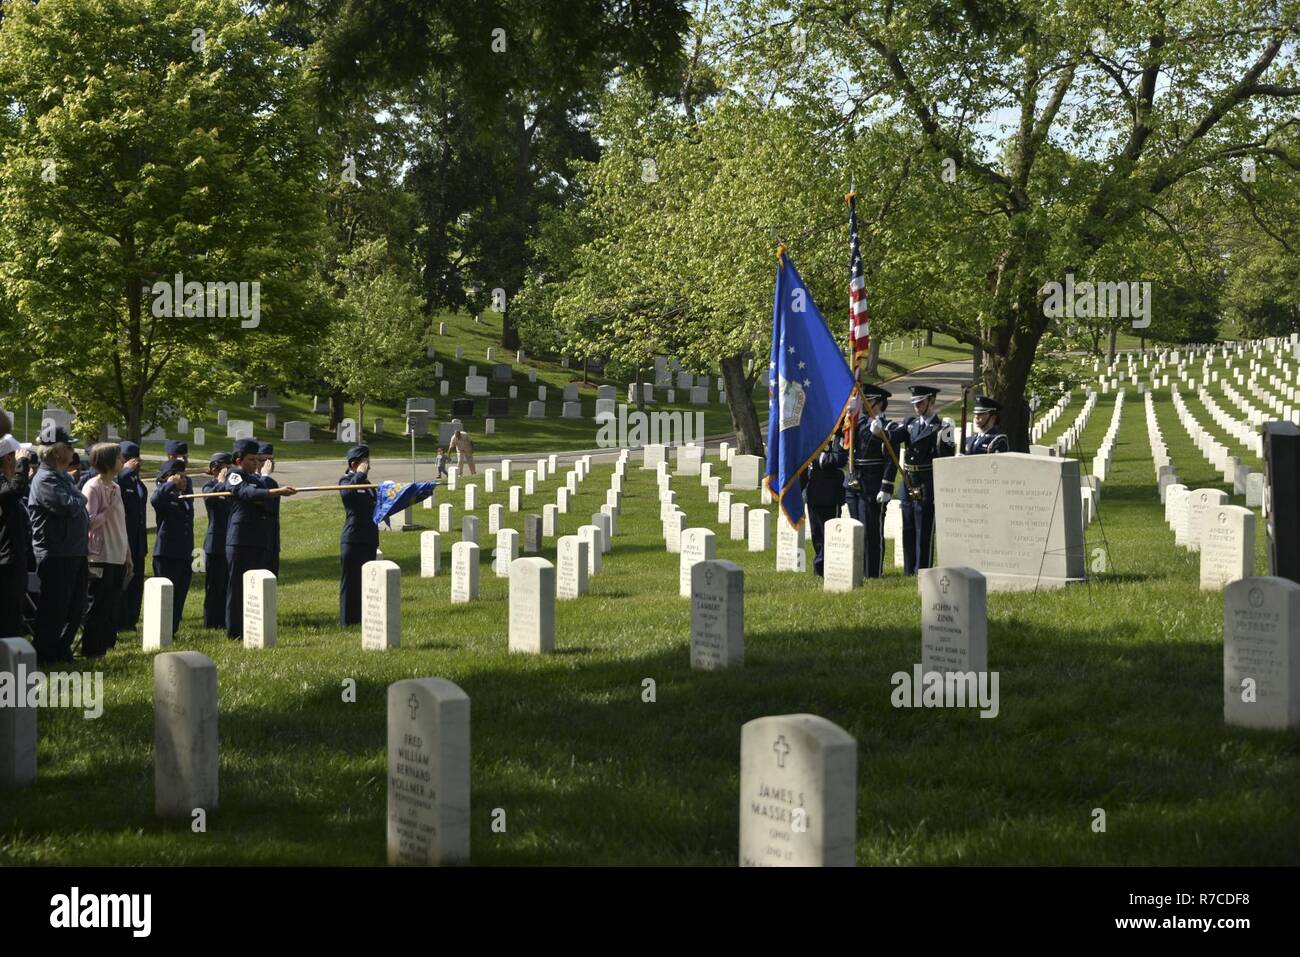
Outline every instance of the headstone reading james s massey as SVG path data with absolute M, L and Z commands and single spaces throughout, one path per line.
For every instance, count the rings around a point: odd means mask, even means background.
M 743 725 L 741 745 L 739 862 L 741 866 L 855 866 L 857 769 L 857 741 L 844 730 L 824 718 L 809 714 L 791 714 L 757 718 Z

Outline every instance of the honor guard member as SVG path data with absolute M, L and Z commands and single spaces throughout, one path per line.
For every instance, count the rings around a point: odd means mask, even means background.
M 280 573 L 280 544 L 281 540 L 280 505 L 278 498 L 272 498 L 270 502 L 271 510 L 271 535 L 269 547 L 268 567 L 278 578 Z M 271 476 L 275 466 L 274 449 L 271 443 L 261 443 L 257 449 L 261 463 L 259 471 L 264 487 L 274 489 L 279 487 L 278 482 Z
M 847 463 L 848 455 L 837 437 L 815 457 L 801 477 L 803 483 L 810 534 L 814 549 L 813 572 L 820 577 L 824 575 L 824 526 L 826 522 L 837 517 L 845 501 L 844 475 L 842 469 Z
M 23 451 L 22 446 L 11 434 L 0 435 L 0 636 L 23 636 L 26 632 L 23 615 L 28 582 L 28 553 L 31 541 L 26 504 L 29 493 L 29 483 L 25 468 L 18 467 L 17 455 Z M 5 429 L 5 423 L 0 422 L 0 430 Z
M 165 450 L 167 461 L 180 461 L 186 470 L 188 470 L 188 444 L 182 440 L 168 440 L 165 444 Z M 185 486 L 181 494 L 194 494 L 191 480 L 187 473 Z
M 901 425 L 887 420 L 884 414 L 891 393 L 877 385 L 863 385 L 864 414 L 859 416 L 854 437 L 853 468 L 846 480 L 846 503 L 851 517 L 863 524 L 865 532 L 864 563 L 864 577 L 879 578 L 883 573 L 884 535 L 884 516 L 890 500 L 897 469 L 884 447 L 884 437 L 896 446 L 901 440 Z M 886 484 L 890 491 L 882 491 Z
M 89 517 L 85 498 L 66 471 L 72 456 L 71 439 L 63 428 L 51 423 L 40 431 L 38 454 L 40 465 L 30 485 L 28 509 L 40 594 L 37 613 L 33 626 L 33 642 L 39 665 L 73 661 L 73 640 L 82 622 L 87 599 Z
M 128 440 L 120 443 L 123 466 L 116 479 L 122 494 L 128 540 L 134 573 L 125 588 L 120 607 L 119 628 L 130 632 L 137 628 L 141 608 L 145 574 L 145 558 L 147 550 L 147 508 L 149 496 L 147 488 L 138 475 L 141 463 L 139 444 Z
M 230 498 L 225 496 L 211 496 L 203 499 L 207 517 L 207 527 L 203 543 L 205 562 L 205 588 L 203 626 L 210 629 L 225 628 L 226 600 L 228 577 L 225 548 L 226 534 L 230 511 Z M 208 493 L 226 490 L 224 482 L 233 461 L 230 453 L 220 452 L 211 456 L 207 472 L 211 478 L 201 486 L 204 493 Z
M 230 513 L 226 536 L 227 583 L 226 610 L 226 634 L 231 640 L 242 637 L 243 576 L 246 571 L 269 568 L 269 548 L 271 541 L 271 517 L 270 503 L 274 497 L 294 494 L 297 490 L 290 486 L 267 489 L 258 473 L 261 464 L 257 442 L 250 438 L 236 441 L 232 454 L 233 465 L 228 472 L 223 489 L 230 492 Z
M 999 427 L 1001 405 L 995 401 L 984 396 L 977 395 L 975 399 L 974 416 L 978 432 L 967 439 L 965 451 L 966 455 L 1002 453 L 1010 451 L 1008 436 Z
M 361 619 L 362 568 L 366 562 L 375 560 L 379 541 L 378 527 L 373 518 L 377 493 L 375 489 L 341 489 L 339 493 L 345 513 L 340 540 L 341 579 L 340 584 L 340 624 L 345 626 L 359 624 Z M 369 485 L 369 447 L 363 444 L 352 447 L 347 454 L 347 472 L 337 481 L 339 485 Z
M 156 519 L 156 530 L 153 554 L 153 576 L 169 579 L 173 586 L 172 613 L 172 637 L 178 634 L 185 603 L 191 583 L 194 540 L 194 500 L 180 497 L 191 493 L 192 484 L 186 474 L 186 460 L 175 456 L 165 462 L 159 473 L 155 490 L 150 500 Z
M 933 463 L 936 458 L 952 456 L 956 450 L 953 424 L 946 420 L 941 421 L 935 412 L 938 389 L 926 386 L 911 386 L 910 390 L 914 414 L 904 421 L 897 435 L 907 445 L 903 463 L 908 483 L 913 491 L 902 500 L 904 568 L 906 574 L 914 575 L 918 569 L 932 567 L 934 522 L 933 479 Z M 893 492 L 892 483 L 882 483 L 882 491 Z

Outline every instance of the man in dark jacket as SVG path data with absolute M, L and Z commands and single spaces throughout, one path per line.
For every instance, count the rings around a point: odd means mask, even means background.
M 341 579 L 340 584 L 340 624 L 345 626 L 359 624 L 361 620 L 361 577 L 364 564 L 375 559 L 379 540 L 378 526 L 373 520 L 376 493 L 375 489 L 341 489 L 340 496 L 346 513 L 340 538 Z M 337 482 L 341 485 L 358 485 L 371 484 L 369 476 L 369 447 L 357 444 L 347 452 L 347 471 Z
M 192 486 L 185 472 L 185 459 L 173 458 L 165 462 L 159 474 L 156 487 L 150 501 L 156 515 L 156 530 L 153 554 L 153 572 L 155 576 L 167 578 L 173 584 L 172 627 L 173 636 L 178 634 L 187 595 L 191 584 L 194 536 L 193 529 L 194 508 L 192 499 L 182 498 Z
M 34 553 L 40 588 L 40 598 L 34 626 L 34 645 L 40 665 L 70 662 L 73 658 L 73 640 L 81 624 L 87 598 L 89 518 L 85 498 L 66 471 L 72 456 L 71 440 L 64 429 L 52 423 L 40 432 L 38 453 L 41 464 L 31 484 L 28 501 Z
M 120 606 L 119 628 L 128 631 L 137 629 L 141 609 L 145 574 L 145 558 L 147 551 L 147 516 L 148 490 L 139 476 L 140 463 L 140 449 L 137 443 L 128 440 L 120 443 L 123 467 L 116 480 L 121 490 L 128 542 L 132 558 L 133 576 L 126 586 Z
M 0 636 L 17 637 L 27 634 L 23 616 L 27 583 L 30 534 L 25 502 L 29 494 L 29 484 L 25 469 L 20 470 L 17 465 L 17 454 L 21 449 L 20 442 L 5 433 L 0 439 Z
M 227 585 L 226 614 L 226 634 L 234 641 L 242 637 L 243 611 L 243 576 L 246 571 L 269 568 L 269 550 L 272 539 L 270 502 L 276 497 L 295 494 L 297 490 L 291 486 L 266 489 L 258 472 L 261 464 L 257 442 L 251 439 L 239 439 L 232 450 L 233 465 L 228 473 L 222 490 L 229 491 L 231 511 L 226 533 Z
M 203 543 L 205 580 L 205 591 L 203 621 L 204 628 L 225 628 L 228 575 L 225 549 L 226 533 L 230 511 L 230 498 L 222 496 L 210 496 L 203 499 L 207 517 L 207 527 Z M 211 457 L 208 469 L 209 481 L 203 484 L 202 491 L 208 493 L 224 490 L 224 480 L 233 462 L 230 452 L 219 452 Z
M 844 476 L 842 469 L 847 463 L 847 453 L 837 436 L 831 444 L 816 456 L 801 478 L 804 488 L 810 535 L 814 549 L 813 572 L 820 577 L 824 575 L 824 524 L 837 516 L 845 502 Z

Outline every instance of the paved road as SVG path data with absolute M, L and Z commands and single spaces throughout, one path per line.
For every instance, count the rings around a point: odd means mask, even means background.
M 967 359 L 941 363 L 889 380 L 885 385 L 893 394 L 890 411 L 894 417 L 902 417 L 908 410 L 908 386 L 915 384 L 926 384 L 940 388 L 940 405 L 959 400 L 962 388 L 970 381 L 973 374 L 972 360 Z M 347 451 L 339 445 L 340 460 L 292 460 L 292 445 L 281 445 L 287 456 L 278 461 L 274 476 L 281 485 L 303 486 L 333 484 L 346 469 L 341 457 Z M 385 457 L 372 459 L 372 473 L 376 480 L 412 481 L 412 466 L 409 458 Z M 593 448 L 555 452 L 560 462 L 570 462 L 586 454 L 591 454 L 595 463 L 610 463 L 617 458 L 618 450 Z M 530 453 L 516 456 L 504 455 L 477 456 L 476 463 L 480 472 L 504 458 L 511 458 L 514 463 L 525 466 L 548 453 Z M 436 466 L 433 459 L 417 457 L 414 473 L 415 481 L 427 481 L 436 479 Z M 705 437 L 704 445 L 714 450 L 721 441 L 735 442 L 734 432 Z M 309 495 L 336 494 L 329 493 L 303 493 Z

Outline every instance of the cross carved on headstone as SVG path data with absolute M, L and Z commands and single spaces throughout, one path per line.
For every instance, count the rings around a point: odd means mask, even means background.
M 413 692 L 408 699 L 408 703 L 411 713 L 411 719 L 413 722 L 416 718 L 420 703 L 416 695 Z
M 939 583 L 943 594 L 947 594 L 949 589 L 950 583 L 949 579 L 946 575 L 941 578 Z
M 785 759 L 791 749 L 789 745 L 785 740 L 784 735 L 780 735 L 774 744 L 773 750 L 776 751 L 778 767 L 783 768 Z

